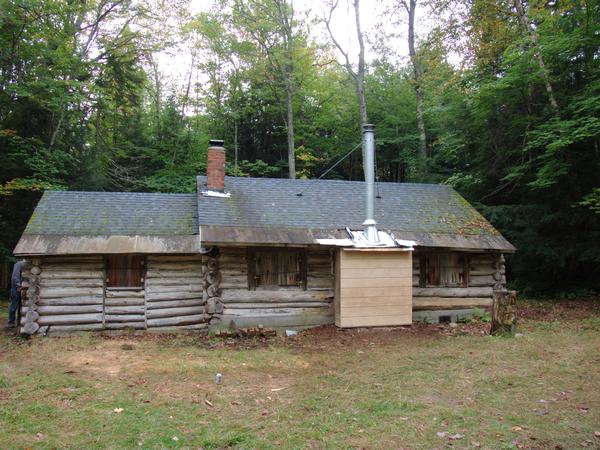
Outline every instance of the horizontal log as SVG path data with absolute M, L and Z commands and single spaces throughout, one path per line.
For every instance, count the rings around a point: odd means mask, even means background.
M 97 288 L 103 288 L 104 284 L 102 279 L 96 278 L 72 279 L 66 279 L 62 278 L 58 279 L 49 279 L 42 277 L 40 285 L 42 288 L 59 287 L 75 287 L 82 288 L 86 287 Z
M 40 289 L 40 298 L 54 298 L 75 297 L 96 296 L 100 295 L 101 297 L 103 294 L 103 289 L 99 288 L 67 288 L 48 287 Z
M 221 317 L 221 323 L 224 327 L 233 326 L 238 328 L 255 327 L 261 325 L 268 328 L 287 328 L 316 326 L 330 324 L 334 323 L 334 318 L 333 314 L 309 315 L 277 315 L 265 316 L 261 315 L 253 316 L 241 316 L 237 315 L 223 314 Z
M 105 312 L 107 315 L 122 314 L 139 314 L 143 315 L 145 312 L 145 306 L 143 305 L 116 306 L 109 305 L 105 305 Z
M 413 297 L 449 297 L 453 298 L 464 297 L 462 298 L 471 297 L 491 297 L 494 289 L 490 287 L 456 288 L 446 287 L 448 288 L 436 287 L 432 287 L 430 288 L 413 288 Z
M 160 272 L 163 273 L 202 273 L 202 268 L 203 266 L 199 264 L 195 265 L 191 264 L 148 264 L 148 273 Z
M 43 325 L 70 325 L 74 324 L 97 323 L 102 323 L 103 318 L 103 314 L 79 314 L 57 315 L 40 316 L 38 320 L 38 324 Z
M 469 272 L 469 276 L 482 276 L 493 275 L 496 271 L 495 269 L 491 268 L 479 268 L 477 269 L 470 269 Z
M 445 310 L 480 308 L 487 308 L 492 306 L 493 302 L 492 298 L 487 297 L 477 298 L 479 297 L 461 298 L 435 297 L 415 297 L 413 300 L 413 310 L 417 311 L 422 310 Z
M 114 288 L 107 288 L 105 294 L 106 298 L 144 298 L 145 294 L 143 289 L 137 290 L 121 290 Z
M 146 331 L 148 332 L 165 333 L 173 332 L 190 331 L 207 330 L 209 326 L 205 321 L 201 323 L 186 324 L 177 326 L 170 325 L 164 326 L 154 326 Z
M 40 274 L 43 280 L 56 279 L 98 279 L 103 280 L 104 276 L 104 272 L 99 270 L 88 270 L 74 271 L 59 270 L 55 271 L 44 271 Z
M 151 302 L 169 300 L 190 299 L 194 299 L 198 298 L 202 296 L 202 291 L 197 292 L 172 292 L 150 293 L 146 293 L 146 301 Z
M 174 300 L 163 301 L 148 302 L 147 307 L 148 310 L 157 309 L 171 308 L 182 307 L 203 306 L 206 302 L 201 298 L 194 299 Z
M 247 277 L 247 270 L 240 270 L 228 268 L 221 268 L 221 273 L 224 279 L 226 278 L 233 277 L 238 277 L 243 278 Z
M 145 329 L 147 324 L 143 321 L 138 321 L 136 322 L 119 322 L 105 323 L 104 328 L 109 330 L 122 329 Z
M 195 277 L 168 277 L 146 278 L 146 287 L 151 288 L 155 286 L 176 286 L 180 285 L 201 284 L 203 281 L 203 277 L 199 275 Z
M 179 326 L 196 324 L 205 322 L 211 317 L 205 314 L 195 314 L 191 315 L 172 317 L 147 319 L 147 324 L 148 328 L 155 327 Z
M 178 307 L 172 308 L 152 309 L 148 309 L 146 313 L 148 320 L 153 319 L 167 317 L 173 317 L 191 315 L 199 314 L 203 312 L 204 308 L 201 306 L 194 306 L 192 307 Z
M 301 307 L 291 308 L 287 307 L 277 308 L 276 307 L 266 308 L 262 307 L 256 308 L 229 308 L 229 304 L 225 306 L 228 315 L 243 316 L 262 316 L 264 317 L 274 315 L 280 316 L 281 315 L 298 315 L 302 316 L 325 315 L 329 315 L 333 313 L 333 305 L 329 303 L 322 307 L 314 308 L 307 308 Z
M 284 301 L 295 302 L 303 302 L 324 301 L 333 296 L 332 290 L 320 291 L 284 290 L 271 291 L 263 290 L 231 289 L 225 289 L 222 294 L 222 302 L 253 302 L 257 303 L 268 302 L 280 302 Z
M 141 298 L 106 298 L 104 301 L 105 306 L 123 307 L 126 306 L 143 306 L 145 303 L 145 299 Z
M 37 312 L 41 315 L 51 315 L 72 314 L 103 313 L 103 307 L 101 304 L 97 305 L 91 305 L 37 305 Z M 23 306 L 22 310 L 25 315 L 29 307 Z
M 185 279 L 202 280 L 202 272 L 198 271 L 184 270 L 161 270 L 149 269 L 146 273 L 146 280 L 150 281 L 175 278 L 180 279 Z
M 247 283 L 247 274 L 243 275 L 232 276 L 230 275 L 226 277 L 225 276 L 223 273 L 223 283 Z
M 330 308 L 331 302 L 321 302 L 302 302 L 296 303 L 292 302 L 276 303 L 247 303 L 249 302 L 241 303 L 225 303 L 225 310 L 236 309 L 258 309 L 281 308 Z
M 146 293 L 151 294 L 165 293 L 186 292 L 197 292 L 202 293 L 203 289 L 203 285 L 200 283 L 189 283 L 187 284 L 176 285 L 150 284 L 146 286 Z
M 474 276 L 474 275 L 469 277 L 469 286 L 477 287 L 488 286 L 493 286 L 497 281 L 492 277 L 494 276 Z
M 78 331 L 84 331 L 99 330 L 103 329 L 103 323 L 89 323 L 87 324 L 59 325 L 49 325 L 49 335 L 52 335 L 52 333 Z M 37 333 L 44 333 L 48 330 L 48 326 L 41 326 Z
M 101 262 L 97 263 L 57 263 L 45 264 L 41 266 L 42 273 L 67 272 L 75 272 L 98 271 L 102 271 L 104 268 L 104 264 Z
M 139 315 L 129 314 L 105 314 L 105 323 L 126 322 L 145 322 L 145 317 L 143 314 Z
M 42 298 L 36 303 L 39 305 L 48 305 L 46 306 L 57 305 L 102 305 L 103 301 L 102 295 L 95 296 L 75 297 L 53 298 L 46 299 Z
M 221 283 L 220 287 L 223 289 L 246 289 L 248 288 L 248 284 L 247 280 L 243 282 L 240 280 L 231 281 L 227 280 L 225 280 Z

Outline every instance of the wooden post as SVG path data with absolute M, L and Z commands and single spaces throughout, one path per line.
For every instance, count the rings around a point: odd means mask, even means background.
M 41 260 L 35 257 L 32 261 L 32 265 L 30 269 L 29 286 L 26 294 L 27 296 L 27 300 L 28 310 L 25 316 L 25 323 L 22 329 L 23 333 L 31 335 L 38 331 L 39 325 L 37 322 L 39 315 L 37 311 L 37 303 L 39 299 L 40 289 L 40 280 L 41 268 L 40 270 Z
M 516 326 L 516 301 L 517 291 L 494 291 L 493 296 L 493 306 L 492 319 L 491 334 L 494 335 L 510 333 L 514 333 Z
M 222 280 L 222 275 L 219 264 L 218 255 L 213 257 L 209 257 L 207 262 L 206 269 L 203 278 L 203 295 L 206 300 L 205 309 L 206 314 L 212 315 L 215 314 L 221 314 L 223 311 L 223 305 L 221 299 L 222 288 L 220 287 Z

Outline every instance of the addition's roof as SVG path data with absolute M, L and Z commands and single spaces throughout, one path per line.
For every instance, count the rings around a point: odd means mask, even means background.
M 311 243 L 316 238 L 341 236 L 347 238 L 344 228 L 361 229 L 365 216 L 365 182 L 359 181 L 277 179 L 225 177 L 225 191 L 231 194 L 229 198 L 198 195 L 198 210 L 201 240 L 206 243 L 235 243 L 276 244 Z M 421 246 L 448 247 L 514 251 L 514 247 L 480 214 L 452 188 L 446 185 L 379 182 L 376 191 L 379 195 L 375 200 L 375 219 L 380 229 L 393 232 L 399 239 L 415 239 Z M 197 189 L 199 193 L 206 190 L 206 177 L 200 175 L 197 179 Z
M 196 194 L 178 194 L 109 192 L 45 191 L 30 219 L 22 237 L 15 250 L 15 254 L 113 253 L 145 253 L 154 251 L 171 253 L 184 252 L 199 248 Z

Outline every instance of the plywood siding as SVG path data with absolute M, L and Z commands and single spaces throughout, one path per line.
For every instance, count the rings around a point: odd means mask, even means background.
M 244 247 L 221 247 L 219 261 L 223 278 L 222 284 L 223 290 L 221 296 L 224 309 L 220 316 L 219 327 L 251 327 L 261 325 L 268 327 L 283 327 L 287 328 L 308 327 L 333 323 L 333 272 L 332 259 L 329 250 L 317 249 L 302 249 L 306 256 L 306 290 L 301 283 L 297 286 L 274 287 L 260 286 L 251 289 L 251 278 L 253 274 L 249 272 L 249 250 Z M 269 251 L 278 251 L 273 248 Z
M 406 325 L 412 323 L 412 257 L 410 252 L 390 251 L 338 250 L 336 273 L 335 324 L 341 327 Z

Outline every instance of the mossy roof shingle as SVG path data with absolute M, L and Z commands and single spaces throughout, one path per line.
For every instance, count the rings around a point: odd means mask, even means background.
M 108 235 L 141 236 L 180 235 L 193 235 L 198 233 L 196 194 L 177 194 L 114 192 L 46 191 L 39 202 L 23 234 L 46 235 L 93 236 Z
M 230 198 L 198 196 L 198 208 L 201 225 L 214 225 L 244 227 L 280 228 L 341 229 L 348 227 L 361 230 L 365 216 L 365 183 L 360 181 L 274 179 L 226 177 L 225 190 L 231 194 Z M 499 234 L 482 215 L 452 188 L 446 185 L 378 182 L 379 198 L 375 199 L 375 219 L 381 229 L 409 232 L 499 236 Z M 201 175 L 198 179 L 198 191 L 206 190 L 206 178 Z

